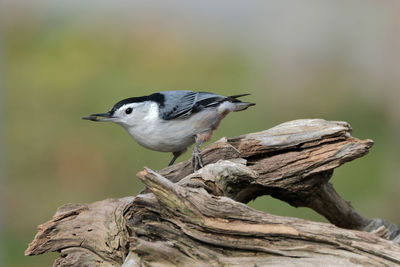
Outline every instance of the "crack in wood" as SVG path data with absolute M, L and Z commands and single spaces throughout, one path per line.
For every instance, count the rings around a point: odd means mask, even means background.
M 194 173 L 189 160 L 156 172 L 148 168 L 136 175 L 148 188 L 135 197 L 105 200 L 89 204 L 72 204 L 61 207 L 51 221 L 38 226 L 38 233 L 26 251 L 26 255 L 35 255 L 57 250 L 62 254 L 55 262 L 55 266 L 154 266 L 261 266 L 270 265 L 291 266 L 295 264 L 308 265 L 375 266 L 400 264 L 400 231 L 398 226 L 379 219 L 370 220 L 357 213 L 349 202 L 340 197 L 329 182 L 334 169 L 347 162 L 366 155 L 373 144 L 372 140 L 360 140 L 351 136 L 351 127 L 345 122 L 328 121 L 315 119 L 287 122 L 265 131 L 232 138 L 224 138 L 205 148 L 202 152 L 205 167 Z M 244 204 L 260 195 L 270 195 L 297 207 L 308 207 L 325 217 L 334 225 L 278 216 L 254 210 Z

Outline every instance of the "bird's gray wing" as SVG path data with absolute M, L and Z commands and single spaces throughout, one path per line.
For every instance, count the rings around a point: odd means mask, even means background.
M 223 96 L 205 92 L 179 91 L 170 91 L 168 92 L 163 92 L 165 99 L 163 107 L 160 107 L 160 116 L 165 120 L 177 119 L 182 118 L 186 118 L 195 113 L 199 112 L 205 108 L 210 107 L 216 106 L 229 98 Z

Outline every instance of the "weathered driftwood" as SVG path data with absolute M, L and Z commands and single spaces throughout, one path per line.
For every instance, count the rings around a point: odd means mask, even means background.
M 236 138 L 222 139 L 204 149 L 202 154 L 205 167 L 194 174 L 189 161 L 180 163 L 157 172 L 146 169 L 137 175 L 148 188 L 137 196 L 120 199 L 110 199 L 87 205 L 70 205 L 60 208 L 52 220 L 40 226 L 38 233 L 26 251 L 26 255 L 35 255 L 58 250 L 62 255 L 55 261 L 56 266 L 86 265 L 93 266 L 123 266 L 204 265 L 228 265 L 247 266 L 309 264 L 322 265 L 389 265 L 400 264 L 400 237 L 398 227 L 378 219 L 370 220 L 357 213 L 348 202 L 342 199 L 328 182 L 335 168 L 346 162 L 365 155 L 373 144 L 372 140 L 360 140 L 351 136 L 351 128 L 346 122 L 330 122 L 322 120 L 299 120 L 282 124 L 266 131 L 244 135 Z M 324 216 L 334 225 L 272 215 L 257 211 L 243 204 L 258 196 L 267 194 L 296 206 L 309 207 Z

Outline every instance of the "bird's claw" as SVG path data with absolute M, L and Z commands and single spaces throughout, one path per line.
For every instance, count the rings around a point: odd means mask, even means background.
M 201 155 L 199 151 L 193 151 L 192 158 L 192 164 L 194 171 L 196 171 L 201 168 L 203 168 L 203 164 Z

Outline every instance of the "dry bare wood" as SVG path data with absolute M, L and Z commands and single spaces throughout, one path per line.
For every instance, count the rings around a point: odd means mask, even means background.
M 336 265 L 355 266 L 400 265 L 400 232 L 398 226 L 379 219 L 370 220 L 357 213 L 349 203 L 340 197 L 329 182 L 334 169 L 347 162 L 365 155 L 373 144 L 372 140 L 360 140 L 351 136 L 351 128 L 347 123 L 314 119 L 287 122 L 265 131 L 217 141 L 203 150 L 202 155 L 205 167 L 194 173 L 189 160 L 156 172 L 148 168 L 137 174 L 147 189 L 137 196 L 120 199 L 110 199 L 87 205 L 68 205 L 59 209 L 53 219 L 39 226 L 37 235 L 26 251 L 26 255 L 35 255 L 58 250 L 61 254 L 54 266 L 168 266 L 203 265 L 216 266 L 311 265 Z M 251 209 L 245 203 L 261 195 L 270 195 L 294 206 L 309 207 L 327 218 L 332 224 L 314 222 L 272 215 Z

